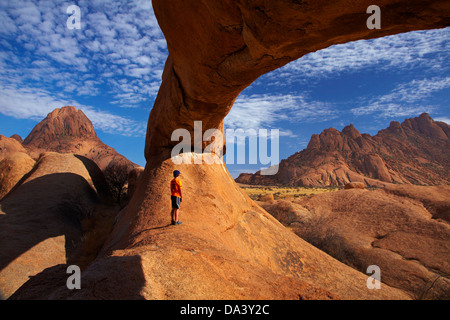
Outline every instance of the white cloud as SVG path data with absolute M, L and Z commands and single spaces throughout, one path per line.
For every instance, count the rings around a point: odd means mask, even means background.
M 422 31 L 417 31 L 369 40 L 361 40 L 332 46 L 316 52 L 310 53 L 267 75 L 263 79 L 268 77 L 277 81 L 276 85 L 285 85 L 301 78 L 312 79 L 310 78 L 333 76 L 341 72 L 350 72 L 370 67 L 382 70 L 389 70 L 393 68 L 403 69 L 418 66 L 435 69 L 449 68 L 448 62 L 450 53 L 450 28 Z M 429 54 L 435 54 L 434 59 L 429 59 Z
M 320 122 L 329 120 L 336 117 L 336 112 L 330 104 L 318 101 L 309 101 L 309 99 L 301 95 L 294 95 L 290 94 L 282 95 L 255 94 L 250 96 L 244 95 L 239 96 L 230 112 L 225 119 L 225 127 L 232 129 L 264 129 L 273 128 L 276 123 L 280 121 L 299 122 L 299 121 L 308 122 Z M 280 134 L 293 137 L 295 136 L 291 131 L 280 129 Z
M 0 33 L 13 45 L 8 48 L 4 46 L 0 49 L 0 66 L 5 66 L 0 71 L 1 80 L 4 85 L 15 83 L 27 83 L 49 91 L 63 91 L 71 94 L 73 99 L 85 95 L 97 95 L 106 90 L 112 93 L 106 98 L 123 106 L 139 107 L 141 102 L 152 99 L 156 94 L 155 86 L 159 87 L 163 68 L 167 55 L 166 42 L 155 18 L 150 0 L 118 1 L 109 0 L 95 1 L 82 0 L 77 3 L 81 10 L 81 30 L 68 30 L 65 23 L 69 16 L 66 12 L 67 7 L 72 3 L 53 0 L 45 1 L 26 1 L 0 2 L 0 20 L 4 25 Z M 112 77 L 126 80 L 133 89 L 128 99 L 124 98 L 122 87 L 108 80 Z M 21 52 L 15 61 L 11 60 L 11 53 Z M 13 47 L 24 47 L 24 51 Z M 6 51 L 10 56 L 1 55 Z M 67 75 L 61 80 L 61 74 Z
M 408 83 L 400 84 L 389 93 L 385 95 L 379 96 L 370 100 L 366 105 L 351 109 L 351 111 L 354 115 L 359 116 L 373 114 L 383 117 L 392 117 L 416 115 L 425 112 L 430 113 L 436 109 L 436 107 L 428 105 L 426 101 L 432 94 L 450 87 L 450 77 L 440 78 L 435 78 L 430 79 L 414 80 Z
M 434 118 L 435 121 L 439 121 L 444 122 L 449 125 L 450 125 L 450 118 L 446 117 L 438 117 Z
M 437 78 L 418 80 L 414 80 L 410 83 L 401 85 L 390 94 L 387 98 L 389 100 L 395 100 L 409 102 L 414 102 L 422 100 L 429 97 L 434 93 L 450 87 L 450 76 L 445 78 Z
M 0 86 L 0 106 L 1 104 L 0 113 L 20 119 L 32 119 L 38 121 L 42 120 L 46 115 L 56 108 L 71 105 L 76 107 L 84 112 L 92 122 L 95 128 L 104 132 L 118 134 L 128 136 L 145 136 L 146 128 L 146 122 L 139 122 L 90 106 L 86 106 L 72 100 L 65 99 L 61 96 L 57 96 L 45 90 L 34 88 L 17 88 L 11 85 L 5 86 Z

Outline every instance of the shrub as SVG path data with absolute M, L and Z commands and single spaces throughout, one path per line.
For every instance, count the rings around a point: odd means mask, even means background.
M 104 175 L 109 191 L 115 200 L 117 204 L 121 205 L 122 200 L 126 195 L 126 190 L 127 190 L 126 186 L 128 179 L 128 174 L 129 170 L 128 165 L 115 162 L 111 162 L 104 171 Z

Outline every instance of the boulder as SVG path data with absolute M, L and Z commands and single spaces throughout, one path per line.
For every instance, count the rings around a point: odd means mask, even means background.
M 82 290 L 70 291 L 63 286 L 53 291 L 55 297 L 86 299 L 97 298 L 194 299 L 366 299 L 408 299 L 407 294 L 386 284 L 382 290 L 367 290 L 367 275 L 341 263 L 296 236 L 244 194 L 233 180 L 223 163 L 207 164 L 175 164 L 171 159 L 171 150 L 177 143 L 171 139 L 174 130 L 184 128 L 190 131 L 193 143 L 194 121 L 202 121 L 204 131 L 211 129 L 224 130 L 224 120 L 238 95 L 258 77 L 306 54 L 335 44 L 415 30 L 448 26 L 450 4 L 436 0 L 427 1 L 385 0 L 378 3 L 387 14 L 382 30 L 368 30 L 365 23 L 368 4 L 364 2 L 330 1 L 235 1 L 231 0 L 217 1 L 190 0 L 174 2 L 162 0 L 153 0 L 153 9 L 166 39 L 169 54 L 162 77 L 162 83 L 149 118 L 145 150 L 147 162 L 141 181 L 127 208 L 120 214 L 114 229 L 98 257 L 82 274 Z M 167 187 L 175 168 L 183 172 L 184 187 L 180 226 L 170 226 L 170 200 Z M 210 143 L 202 142 L 202 148 Z
M 346 184 L 344 187 L 344 189 L 365 189 L 365 184 L 361 182 L 353 182 Z
M 13 187 L 17 185 L 22 178 L 34 168 L 35 161 L 25 153 L 21 152 L 17 152 L 7 156 L 2 160 L 0 162 L 0 199 L 7 195 Z
M 269 202 L 274 200 L 274 195 L 271 193 L 267 193 L 269 194 L 262 195 L 259 199 L 259 201 L 265 202 Z
M 403 185 L 368 191 L 358 189 L 344 190 L 316 195 L 312 197 L 299 199 L 295 201 L 310 211 L 311 219 L 302 224 L 297 225 L 295 232 L 301 237 L 344 263 L 364 273 L 369 265 L 377 265 L 381 271 L 382 289 L 385 284 L 404 290 L 414 299 L 448 299 L 450 290 L 450 227 L 448 223 L 440 220 L 444 209 L 450 206 L 450 187 L 417 186 Z
M 60 264 L 66 264 L 81 242 L 82 231 L 81 226 L 81 219 L 91 214 L 98 201 L 95 172 L 88 170 L 85 164 L 88 160 L 72 154 L 44 153 L 38 160 L 33 171 L 28 174 L 22 183 L 5 198 L 0 201 L 0 292 L 7 298 L 32 277 L 38 274 L 45 269 Z

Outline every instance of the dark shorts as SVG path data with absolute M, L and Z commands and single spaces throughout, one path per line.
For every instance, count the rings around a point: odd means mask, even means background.
M 172 196 L 171 197 L 171 201 L 173 210 L 174 209 L 179 209 L 180 207 L 181 202 L 181 198 L 180 197 Z

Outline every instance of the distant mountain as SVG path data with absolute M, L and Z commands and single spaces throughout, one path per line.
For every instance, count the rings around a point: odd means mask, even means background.
M 23 140 L 23 145 L 32 157 L 36 157 L 42 152 L 50 151 L 62 153 L 72 153 L 84 156 L 94 161 L 103 170 L 112 161 L 125 163 L 133 167 L 138 167 L 133 163 L 114 149 L 103 143 L 97 136 L 92 123 L 84 113 L 72 106 L 67 106 L 62 108 L 58 108 L 49 113 L 46 118 L 36 125 L 28 136 Z
M 367 134 L 362 134 L 352 125 L 347 126 L 340 132 L 333 128 L 326 129 L 319 135 L 313 134 L 306 149 L 296 153 L 280 163 L 278 174 L 271 176 L 264 176 L 258 172 L 254 174 L 243 173 L 235 181 L 246 184 L 276 185 L 281 184 L 297 186 L 339 186 L 351 182 L 363 182 L 369 186 L 380 186 L 392 183 L 426 185 L 450 184 L 450 126 L 443 122 L 435 121 L 426 113 L 422 113 L 419 117 L 407 119 L 402 123 L 392 121 L 389 127 L 380 131 L 374 136 Z

